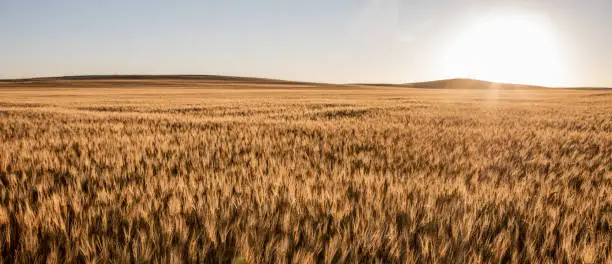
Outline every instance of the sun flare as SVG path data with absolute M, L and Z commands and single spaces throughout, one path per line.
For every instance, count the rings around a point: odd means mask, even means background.
M 447 52 L 443 54 L 441 63 L 444 77 L 462 77 L 488 80 L 492 81 L 555 86 L 564 84 L 564 79 L 562 54 L 553 30 L 549 22 L 536 16 L 509 14 L 498 14 L 477 20 L 452 42 Z

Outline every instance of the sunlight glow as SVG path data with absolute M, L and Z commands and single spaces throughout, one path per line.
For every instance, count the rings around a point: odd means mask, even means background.
M 447 52 L 443 54 L 439 66 L 444 76 L 449 77 L 473 78 L 501 82 L 555 86 L 564 84 L 563 61 L 561 57 L 561 50 L 555 37 L 553 29 L 548 21 L 537 16 L 510 14 L 497 14 L 477 20 L 451 44 Z

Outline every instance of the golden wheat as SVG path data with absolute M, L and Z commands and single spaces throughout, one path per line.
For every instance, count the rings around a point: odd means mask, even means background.
M 612 263 L 612 91 L 533 89 L 518 90 L 420 89 L 385 87 L 306 85 L 211 84 L 178 88 L 163 84 L 147 87 L 113 84 L 100 87 L 0 87 L 0 262 L 155 262 L 340 263 L 484 263 L 493 262 Z

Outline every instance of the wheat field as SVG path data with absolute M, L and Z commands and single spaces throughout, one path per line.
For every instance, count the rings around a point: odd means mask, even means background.
M 392 86 L 340 85 L 254 82 L 231 80 L 83 80 L 0 83 L 0 262 L 177 263 L 612 263 L 612 90 L 542 89 L 533 88 L 515 89 L 427 89 Z

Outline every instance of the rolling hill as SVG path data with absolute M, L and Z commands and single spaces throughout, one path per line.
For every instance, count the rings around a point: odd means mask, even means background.
M 404 84 L 400 85 L 404 87 L 419 88 L 451 89 L 532 89 L 547 88 L 542 86 L 528 85 L 517 84 L 503 83 L 492 82 L 480 80 L 470 79 L 448 79 L 444 80 L 440 80 L 425 82 L 421 82 Z
M 346 86 L 379 87 L 397 87 L 431 89 L 492 89 L 515 90 L 549 88 L 541 86 L 504 83 L 500 83 L 481 80 L 460 78 L 400 84 L 382 83 L 331 84 L 325 83 L 307 82 L 251 77 L 224 76 L 220 75 L 85 75 L 81 76 L 70 76 L 12 79 L 0 80 L 0 86 L 5 87 L 53 87 L 57 86 L 70 87 L 129 86 L 163 86 L 167 87 L 178 86 L 211 85 L 238 85 L 277 86 L 335 86 L 336 88 Z M 577 87 L 562 87 L 569 89 L 578 89 Z M 595 89 L 595 88 L 584 88 L 579 89 Z M 608 89 L 606 88 L 597 88 L 598 89 Z

